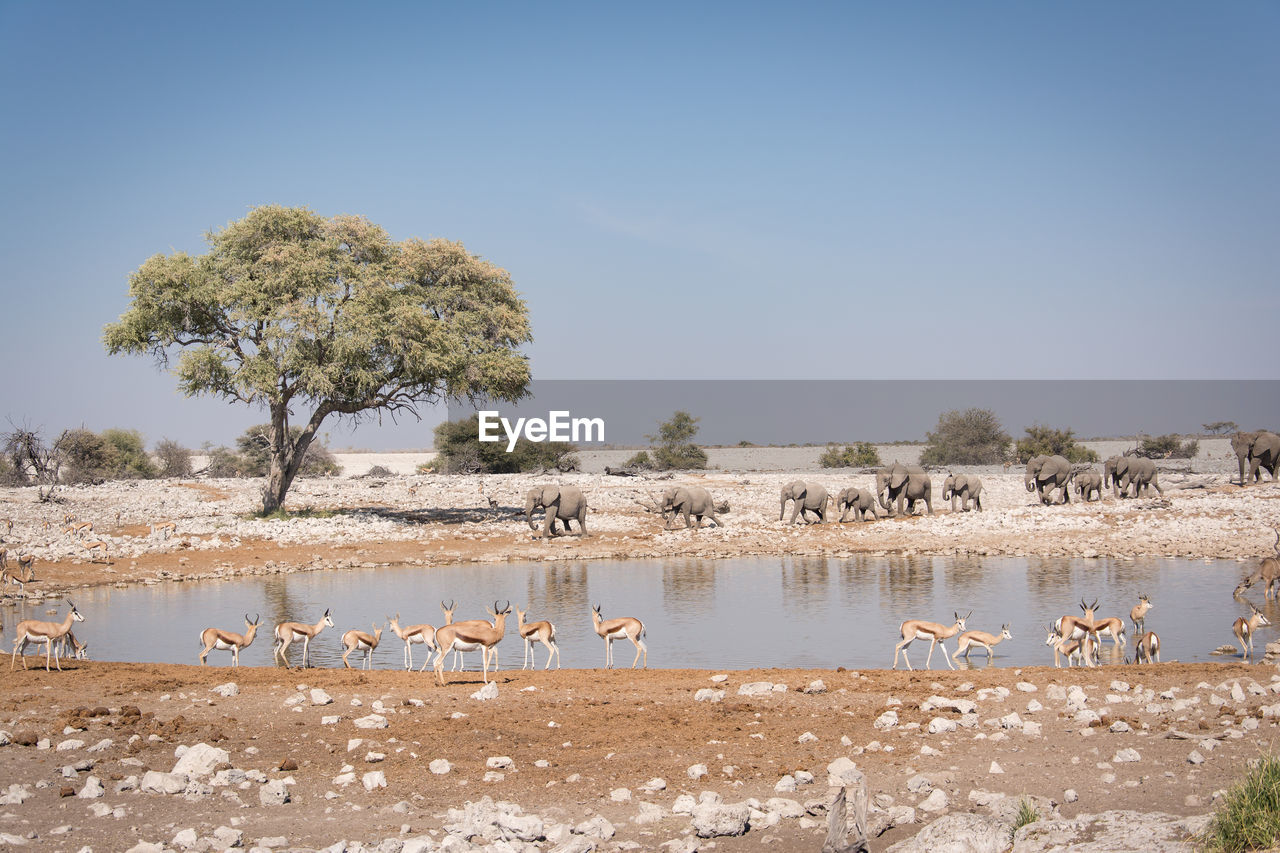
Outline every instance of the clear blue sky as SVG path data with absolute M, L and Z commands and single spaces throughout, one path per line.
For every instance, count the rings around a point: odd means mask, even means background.
M 1272 2 L 688 4 L 430 3 L 84 3 L 0 1 L 0 255 L 4 260 L 2 415 L 39 426 L 139 427 L 149 438 L 226 442 L 263 415 L 215 401 L 188 400 L 146 359 L 105 356 L 100 329 L 125 309 L 127 275 L 154 252 L 203 251 L 203 234 L 267 202 L 366 216 L 398 238 L 447 236 L 508 269 L 530 306 L 535 340 L 529 350 L 537 378 L 1276 378 L 1280 263 L 1280 4 Z M 333 424 L 330 443 L 380 447 L 429 445 L 427 427 L 349 432 Z

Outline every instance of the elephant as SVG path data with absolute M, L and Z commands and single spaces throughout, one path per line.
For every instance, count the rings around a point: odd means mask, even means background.
M 696 517 L 697 527 L 701 527 L 703 516 L 707 517 L 719 527 L 726 526 L 724 521 L 717 517 L 713 498 L 705 488 L 698 486 L 679 486 L 666 489 L 663 494 L 661 508 L 664 518 L 668 510 L 673 511 L 673 519 L 683 514 L 686 528 L 694 527 L 689 517 Z M 671 529 L 669 522 L 664 525 L 664 529 Z
M 1116 498 L 1124 497 L 1130 486 L 1133 486 L 1133 497 L 1137 497 L 1154 486 L 1162 497 L 1163 490 L 1158 481 L 1158 474 L 1155 464 L 1149 459 L 1125 456 L 1110 457 L 1104 464 L 1104 487 L 1111 486 Z
M 1238 433 L 1231 438 L 1232 448 L 1238 459 L 1241 485 L 1247 485 L 1252 482 L 1258 482 L 1262 478 L 1260 469 L 1265 469 L 1270 473 L 1272 481 L 1277 480 L 1277 468 L 1280 464 L 1280 435 L 1265 430 L 1257 432 Z M 1246 462 L 1248 462 L 1248 477 L 1246 480 Z
M 982 484 L 980 479 L 976 476 L 949 474 L 944 481 L 942 500 L 950 501 L 952 513 L 956 511 L 956 499 L 961 498 L 961 511 L 969 512 L 969 502 L 971 498 L 977 511 L 982 511 L 981 498 Z
M 1103 486 L 1102 477 L 1095 469 L 1090 468 L 1077 472 L 1073 477 L 1076 493 L 1083 501 L 1088 502 L 1096 495 L 1096 499 L 1100 501 Z
M 827 521 L 827 505 L 831 499 L 825 488 L 817 484 L 809 484 L 799 479 L 782 487 L 780 491 L 781 504 L 779 521 L 783 520 L 788 500 L 794 501 L 793 512 L 789 523 L 794 524 L 798 516 L 806 523 L 810 523 L 807 517 L 807 513 L 814 513 L 819 524 Z
M 530 530 L 538 531 L 532 517 L 535 509 L 546 508 L 541 534 L 542 538 L 561 535 L 556 528 L 556 519 L 563 520 L 566 534 L 570 532 L 570 519 L 576 519 L 580 528 L 579 535 L 587 535 L 585 522 L 587 511 L 586 498 L 578 487 L 569 485 L 563 486 L 548 485 L 533 487 L 527 494 L 525 504 L 525 513 Z
M 1052 504 L 1052 491 L 1056 488 L 1060 490 L 1060 503 L 1064 504 L 1069 503 L 1069 487 L 1072 475 L 1071 465 L 1066 458 L 1059 455 L 1050 456 L 1038 455 L 1028 461 L 1024 479 L 1027 492 L 1036 491 L 1042 504 Z
M 924 469 L 917 465 L 905 466 L 896 461 L 891 465 L 876 472 L 876 493 L 878 501 L 891 517 L 903 511 L 903 502 L 907 514 L 913 514 L 916 500 L 924 500 L 929 516 L 933 514 L 931 503 L 931 481 Z M 893 504 L 896 500 L 896 512 Z
M 873 521 L 877 516 L 875 505 L 875 497 L 871 492 L 854 487 L 849 487 L 841 490 L 836 501 L 837 509 L 842 512 L 839 520 L 842 524 L 847 521 L 848 511 L 853 511 L 855 520 L 861 522 L 867 519 L 868 513 Z

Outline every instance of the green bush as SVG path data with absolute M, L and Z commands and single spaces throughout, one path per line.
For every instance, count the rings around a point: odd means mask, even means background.
M 435 448 L 439 453 L 431 470 L 449 473 L 473 474 L 478 473 L 513 473 L 551 469 L 566 471 L 577 470 L 579 466 L 575 445 L 565 442 L 534 442 L 522 437 L 518 438 L 515 447 L 508 454 L 506 441 L 479 442 L 479 419 L 477 415 L 463 421 L 446 421 L 435 427 Z
M 248 476 L 244 471 L 244 460 L 242 456 L 229 448 L 222 446 L 213 446 L 206 443 L 203 447 L 203 451 L 208 461 L 203 473 L 212 478 L 232 478 Z
M 1034 425 L 1027 428 L 1025 437 L 1017 441 L 1016 452 L 1018 460 L 1025 462 L 1038 455 L 1061 455 L 1073 463 L 1091 463 L 1099 461 L 1097 452 L 1076 443 L 1071 429 L 1059 430 L 1044 425 Z
M 647 436 L 652 446 L 652 455 L 653 467 L 659 470 L 682 469 L 706 469 L 708 459 L 706 453 L 692 441 L 698 431 L 697 423 L 699 419 L 691 416 L 688 412 L 677 410 L 670 419 L 659 424 L 658 434 Z
M 59 446 L 63 456 L 61 471 L 61 481 L 68 484 L 83 484 L 102 483 L 110 477 L 113 467 L 113 452 L 102 436 L 83 428 L 66 430 L 61 438 Z
M 1193 440 L 1182 442 L 1180 436 L 1173 434 L 1168 434 L 1163 436 L 1145 438 L 1139 443 L 1138 454 L 1148 458 L 1159 459 L 1164 458 L 1187 459 L 1193 458 L 1198 452 L 1198 440 Z
M 1207 850 L 1231 853 L 1272 848 L 1280 841 L 1280 760 L 1269 754 L 1256 760 L 1246 776 L 1239 782 L 1230 788 L 1203 834 L 1197 839 Z
M 1015 815 L 1011 835 L 1015 834 L 1021 828 L 1039 820 L 1039 816 L 1033 804 L 1024 796 L 1019 802 L 1017 811 Z
M 876 467 L 883 464 L 874 445 L 867 442 L 858 442 L 853 445 L 847 445 L 842 448 L 834 444 L 829 445 L 819 459 L 820 466 L 826 468 L 859 467 Z
M 142 434 L 138 430 L 108 429 L 101 433 L 101 437 L 108 449 L 110 460 L 109 477 L 113 479 L 128 479 L 153 478 L 157 476 L 159 470 L 145 449 L 145 441 Z
M 1239 432 L 1239 427 L 1237 423 L 1233 421 L 1220 421 L 1216 422 L 1208 423 L 1202 425 L 1202 429 L 1207 433 L 1221 435 Z
M 935 431 L 927 434 L 927 445 L 920 457 L 921 464 L 935 466 L 996 464 L 1005 459 L 1012 438 L 1004 431 L 994 412 L 986 409 L 971 408 L 962 411 L 954 410 L 941 414 Z
M 7 456 L 0 456 L 0 486 L 18 486 L 24 484 L 18 476 L 13 463 Z
M 647 451 L 641 450 L 624 463 L 624 467 L 631 468 L 652 469 L 654 466 L 653 462 Z
M 175 441 L 166 438 L 157 443 L 153 454 L 159 459 L 159 477 L 189 477 L 192 473 L 191 450 Z

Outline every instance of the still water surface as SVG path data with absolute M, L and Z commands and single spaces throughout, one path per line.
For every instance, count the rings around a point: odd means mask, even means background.
M 271 625 L 286 620 L 314 622 L 330 607 L 336 628 L 327 628 L 311 646 L 312 665 L 341 666 L 341 634 L 352 627 L 367 631 L 399 612 L 402 624 L 441 623 L 440 600 L 457 600 L 456 619 L 483 618 L 496 599 L 530 606 L 529 619 L 554 622 L 564 668 L 603 667 L 605 643 L 591 631 L 590 605 L 601 603 L 605 618 L 632 615 L 646 622 L 650 667 L 725 669 L 765 667 L 888 668 L 901 621 L 911 617 L 950 623 L 953 611 L 973 612 L 967 626 L 998 634 L 1002 622 L 1011 622 L 1013 639 L 996 647 L 995 666 L 1051 664 L 1053 652 L 1044 645 L 1046 623 L 1063 614 L 1077 612 L 1080 598 L 1100 599 L 1099 616 L 1127 616 L 1141 592 L 1155 603 L 1145 626 L 1161 635 L 1164 661 L 1232 660 L 1209 652 L 1232 639 L 1231 622 L 1249 609 L 1230 595 L 1249 563 L 1180 559 L 1090 560 L 951 557 L 859 557 L 849 558 L 774 558 L 485 564 L 429 568 L 411 566 L 272 576 L 220 582 L 80 591 L 74 597 L 87 622 L 74 627 L 95 660 L 198 663 L 200 630 L 211 625 L 242 632 L 244 612 L 261 614 L 261 635 L 241 656 L 242 665 L 272 665 Z M 387 629 L 373 660 L 377 668 L 402 667 L 404 645 Z M 520 667 L 523 654 L 512 613 L 500 652 L 502 668 Z M 3 611 L 8 626 L 23 618 L 51 619 L 48 603 Z M 630 666 L 635 651 L 626 640 L 614 644 L 616 666 Z M 909 648 L 913 665 L 922 668 L 929 644 L 917 641 Z M 214 651 L 209 663 L 228 666 L 231 653 Z M 1273 628 L 1259 630 L 1258 650 L 1276 635 Z M 1280 607 L 1268 602 L 1263 611 L 1280 625 Z M 423 646 L 414 647 L 415 668 L 425 661 Z M 974 652 L 973 666 L 986 666 L 985 652 Z M 294 663 L 301 661 L 300 643 L 289 650 Z M 479 654 L 471 654 L 467 668 L 478 666 Z M 536 646 L 540 667 L 548 652 Z M 933 667 L 946 667 L 936 652 Z M 1261 606 L 1261 592 L 1250 597 Z

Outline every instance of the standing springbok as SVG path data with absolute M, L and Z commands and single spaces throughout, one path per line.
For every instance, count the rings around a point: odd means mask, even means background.
M 1160 639 L 1155 632 L 1145 632 L 1136 640 L 1134 662 L 1139 663 L 1144 661 L 1149 664 L 1153 662 L 1160 663 Z
M 404 642 L 404 665 L 407 670 L 411 670 L 413 665 L 411 647 L 415 644 L 422 644 L 426 646 L 427 654 L 422 670 L 424 672 L 431 659 L 431 653 L 435 651 L 435 627 L 426 623 L 402 627 L 399 623 L 399 613 L 394 618 L 387 617 L 388 623 L 393 633 Z
M 51 653 L 57 669 L 61 671 L 57 646 L 58 642 L 69 632 L 74 621 L 84 622 L 84 617 L 79 613 L 74 604 L 68 598 L 69 612 L 61 623 L 32 620 L 18 622 L 11 661 L 11 673 L 14 669 L 20 654 L 26 671 L 25 648 L 29 643 L 44 644 L 46 648 L 46 672 L 50 671 L 49 664 Z
M 276 625 L 273 632 L 274 637 L 273 658 L 282 660 L 287 668 L 292 668 L 287 657 L 287 649 L 292 642 L 300 638 L 304 641 L 303 668 L 309 667 L 309 641 L 315 637 L 326 627 L 334 627 L 330 612 L 327 608 L 320 620 L 314 626 L 296 622 L 284 622 Z
M 1113 648 L 1126 645 L 1126 635 L 1123 620 L 1118 617 L 1106 617 L 1090 623 L 1090 632 L 1094 639 L 1095 644 L 1100 648 L 1101 644 L 1101 634 L 1108 634 L 1113 640 Z
M 643 668 L 647 670 L 647 647 L 642 638 L 646 636 L 645 626 L 641 620 L 633 617 L 622 617 L 608 620 L 604 620 L 601 613 L 601 605 L 593 605 L 592 616 L 594 631 L 606 641 L 606 668 L 613 668 L 613 658 L 612 645 L 615 640 L 625 638 L 631 641 L 636 649 L 636 655 L 632 665 L 633 670 L 643 654 Z
M 548 659 L 544 669 L 549 669 L 552 657 L 556 657 L 557 669 L 560 669 L 559 649 L 555 638 L 556 628 L 550 621 L 542 621 L 527 623 L 523 620 L 528 611 L 527 604 L 525 609 L 516 608 L 518 631 L 524 641 L 525 649 L 525 657 L 522 669 L 528 668 L 531 664 L 536 670 L 536 655 L 534 651 L 534 642 L 540 642 L 549 650 Z
M 957 661 L 962 654 L 968 660 L 972 647 L 976 646 L 986 649 L 989 664 L 992 659 L 994 646 L 1007 639 L 1012 639 L 1010 631 L 1010 624 L 1006 623 L 1002 627 L 1001 633 L 997 636 L 989 633 L 977 630 L 966 631 L 958 637 L 956 650 L 951 657 Z
M 383 628 L 374 624 L 374 631 L 373 635 L 357 630 L 349 630 L 343 634 L 341 640 L 344 650 L 342 657 L 345 668 L 351 668 L 348 662 L 348 655 L 354 651 L 363 651 L 365 655 L 363 669 L 371 669 L 371 660 L 372 654 L 380 642 Z
M 1062 637 L 1058 632 L 1055 624 L 1049 624 L 1047 630 L 1045 645 L 1054 648 L 1054 667 L 1061 667 L 1060 660 L 1064 655 L 1067 663 L 1069 669 L 1074 657 L 1078 664 L 1091 666 L 1095 664 L 1094 657 L 1096 650 L 1091 634 L 1081 630 L 1078 637 L 1067 639 Z
M 260 619 L 259 615 L 255 613 L 255 619 L 251 621 L 246 612 L 244 616 L 245 624 L 245 633 L 241 634 L 226 631 L 213 627 L 205 628 L 200 635 L 200 641 L 203 647 L 199 657 L 201 666 L 206 665 L 207 655 L 213 650 L 230 650 L 232 654 L 232 667 L 238 667 L 238 655 L 241 650 L 251 645 L 255 637 Z
M 482 629 L 487 626 L 492 626 L 491 622 L 484 620 L 465 620 L 455 623 L 452 618 L 456 608 L 455 600 L 450 600 L 447 606 L 442 600 L 440 606 L 445 618 L 444 625 L 459 625 L 480 628 Z M 465 661 L 463 657 L 463 652 L 477 650 L 473 648 L 463 648 L 459 646 L 454 649 L 452 671 L 465 670 Z M 496 656 L 492 662 L 494 670 L 498 670 L 498 662 Z
M 1276 587 L 1280 587 L 1280 528 L 1275 528 L 1276 542 L 1274 546 L 1275 555 L 1263 558 L 1254 573 L 1244 579 L 1233 591 L 1233 596 L 1237 597 L 1258 581 L 1264 581 L 1264 600 L 1271 600 L 1276 598 Z
M 1065 615 L 1060 617 L 1053 623 L 1052 628 L 1059 636 L 1068 641 L 1081 639 L 1085 633 L 1089 633 L 1087 626 L 1091 626 L 1094 618 L 1094 614 L 1098 604 L 1096 599 L 1092 605 L 1087 604 L 1083 597 L 1079 605 L 1083 613 L 1083 616 Z
M 500 607 L 495 600 L 493 610 L 486 609 L 494 619 L 492 624 L 480 620 L 478 625 L 470 622 L 454 623 L 443 626 L 436 631 L 436 641 L 437 649 L 434 667 L 437 678 L 441 686 L 445 685 L 444 668 L 444 658 L 448 651 L 456 649 L 482 650 L 482 678 L 487 685 L 488 665 L 491 653 L 496 662 L 496 647 L 505 634 L 505 620 L 511 611 L 510 602 Z
M 1248 660 L 1253 648 L 1253 637 L 1258 627 L 1267 626 L 1271 624 L 1265 615 L 1250 602 L 1248 602 L 1252 612 L 1248 618 L 1240 617 L 1235 620 L 1233 627 L 1234 635 L 1241 646 L 1244 659 Z
M 907 620 L 900 625 L 902 641 L 895 646 L 895 654 L 892 669 L 896 670 L 899 652 L 906 663 L 908 670 L 913 669 L 907 656 L 907 648 L 915 639 L 930 640 L 930 646 L 925 668 L 930 668 L 931 655 L 935 645 L 940 645 L 949 667 L 954 670 L 955 666 L 945 648 L 945 640 L 965 630 L 965 621 L 972 611 L 964 617 L 960 617 L 957 611 L 953 613 L 955 620 L 954 624 L 948 627 L 938 623 L 921 620 Z
M 1144 635 L 1145 631 L 1145 614 L 1154 607 L 1146 594 L 1139 594 L 1139 603 L 1132 608 L 1130 613 L 1130 617 L 1134 627 L 1134 633 L 1135 637 L 1140 637 Z

